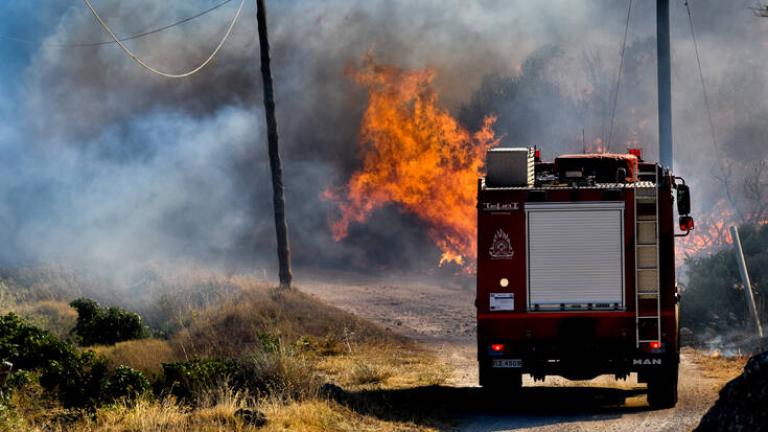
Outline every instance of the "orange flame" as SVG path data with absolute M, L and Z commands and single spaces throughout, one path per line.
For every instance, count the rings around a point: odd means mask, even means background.
M 702 252 L 709 251 L 714 251 L 724 246 L 732 244 L 732 239 L 730 234 L 729 227 L 737 222 L 736 213 L 725 199 L 720 199 L 709 212 L 697 218 L 697 227 L 686 237 L 682 237 L 676 245 L 676 252 L 678 265 L 683 263 L 686 257 L 695 255 Z
M 337 241 L 346 237 L 351 223 L 363 223 L 372 212 L 388 204 L 395 204 L 416 215 L 426 223 L 428 234 L 442 252 L 440 266 L 451 261 L 471 271 L 465 260 L 476 256 L 476 184 L 483 166 L 486 151 L 499 143 L 492 130 L 496 117 L 486 117 L 480 130 L 472 134 L 461 126 L 447 111 L 438 106 L 438 96 L 431 84 L 435 75 L 431 69 L 406 71 L 396 67 L 376 64 L 369 55 L 361 68 L 349 68 L 348 75 L 368 91 L 368 105 L 361 124 L 360 139 L 363 166 L 352 175 L 345 188 L 340 191 L 326 190 L 322 195 L 338 204 L 341 214 L 332 224 L 332 234 Z
M 713 252 L 734 243 L 730 233 L 730 226 L 739 225 L 744 222 L 762 225 L 768 224 L 768 219 L 761 218 L 756 213 L 746 212 L 740 215 L 734 210 L 734 206 L 725 199 L 719 199 L 708 213 L 698 217 L 696 229 L 688 236 L 680 239 L 676 246 L 676 259 L 678 264 L 682 264 L 685 258 L 704 252 Z

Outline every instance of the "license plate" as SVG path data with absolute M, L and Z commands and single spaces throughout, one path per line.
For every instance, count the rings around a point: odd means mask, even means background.
M 494 359 L 492 366 L 495 368 L 522 368 L 522 359 Z

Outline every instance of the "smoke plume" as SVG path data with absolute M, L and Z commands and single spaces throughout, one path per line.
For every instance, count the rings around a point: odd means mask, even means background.
M 606 144 L 616 152 L 630 145 L 644 148 L 647 159 L 656 159 L 655 11 L 652 2 L 635 2 L 613 130 L 609 135 L 611 106 L 626 11 L 624 2 L 559 0 L 547 2 L 431 0 L 412 2 L 402 0 L 348 1 L 268 2 L 291 246 L 300 277 L 320 269 L 359 272 L 375 270 L 421 273 L 431 271 L 442 253 L 431 241 L 428 227 L 418 217 L 395 204 L 378 209 L 365 224 L 351 224 L 344 241 L 334 242 L 328 221 L 338 211 L 333 202 L 321 199 L 322 191 L 343 186 L 362 162 L 357 150 L 367 91 L 343 73 L 350 65 L 359 66 L 369 51 L 377 62 L 406 70 L 430 68 L 442 108 L 455 115 L 467 130 L 478 130 L 485 115 L 496 115 L 495 129 L 503 146 L 539 146 L 546 157 Z M 228 268 L 272 271 L 276 268 L 270 185 L 264 131 L 254 5 L 249 1 L 231 39 L 211 66 L 187 80 L 167 80 L 143 71 L 113 45 L 79 48 L 55 46 L 60 43 L 104 40 L 105 35 L 85 8 L 76 1 L 60 14 L 48 16 L 39 29 L 44 44 L 32 47 L 6 111 L 15 117 L 0 128 L 0 240 L 2 265 L 59 262 L 128 277 L 151 262 L 187 259 Z M 692 1 L 719 147 L 712 146 L 685 9 L 675 1 L 672 6 L 675 172 L 689 179 L 699 211 L 723 194 L 723 186 L 712 175 L 726 158 L 737 165 L 768 158 L 764 72 L 765 21 L 753 16 L 749 1 Z M 234 2 L 190 23 L 128 43 L 143 59 L 167 71 L 182 71 L 204 59 L 222 35 L 238 3 Z M 96 6 L 120 37 L 156 27 L 211 6 L 204 0 L 163 2 L 102 0 Z M 744 180 L 735 172 L 732 183 Z

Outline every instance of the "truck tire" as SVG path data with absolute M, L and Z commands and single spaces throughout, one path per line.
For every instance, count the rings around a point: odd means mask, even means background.
M 493 394 L 504 393 L 514 393 L 520 390 L 522 386 L 522 373 L 514 370 L 503 370 L 493 369 L 489 367 L 480 367 L 479 373 L 480 375 L 480 384 L 483 388 L 483 390 Z
M 648 383 L 647 399 L 649 404 L 652 409 L 662 409 L 671 408 L 676 405 L 678 397 L 678 372 L 676 368 L 672 371 L 657 374 L 649 378 Z

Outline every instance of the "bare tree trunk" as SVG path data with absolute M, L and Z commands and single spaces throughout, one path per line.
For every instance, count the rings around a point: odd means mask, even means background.
M 257 10 L 258 32 L 260 44 L 261 70 L 263 81 L 263 92 L 267 130 L 268 148 L 273 188 L 273 201 L 278 251 L 280 288 L 290 288 L 292 279 L 289 244 L 288 239 L 288 229 L 286 220 L 281 163 L 279 154 L 277 124 L 275 113 L 274 93 L 270 62 L 270 50 L 268 38 L 265 1 L 257 0 Z

